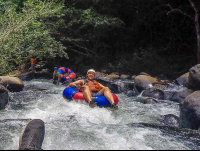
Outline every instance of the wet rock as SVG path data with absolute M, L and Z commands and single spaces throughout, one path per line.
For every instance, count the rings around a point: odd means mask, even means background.
M 114 83 L 114 81 L 108 78 L 104 77 L 98 77 L 100 78 L 96 78 L 97 82 L 101 83 L 103 85 L 110 88 L 111 91 L 115 93 L 120 93 L 121 92 L 121 88 L 120 90 L 121 87 L 120 84 L 116 83 Z
M 193 90 L 189 89 L 185 89 L 183 90 L 178 92 L 174 92 L 172 96 L 169 98 L 165 98 L 171 100 L 172 101 L 180 103 L 188 96 L 194 92 Z
M 175 80 L 175 84 L 176 83 L 179 85 L 186 86 L 188 82 L 189 73 L 189 72 L 182 75 L 178 78 Z
M 118 92 L 125 92 L 125 93 L 129 91 L 129 90 L 133 90 L 134 88 L 134 82 L 128 81 L 124 81 L 118 80 L 113 82 L 110 84 L 118 88 Z
M 133 90 L 128 90 L 126 93 L 126 94 L 128 97 L 132 97 L 137 95 L 135 91 Z
M 7 89 L 2 85 L 0 85 L 0 93 L 3 93 L 7 91 L 8 92 L 10 91 Z
M 27 104 L 27 105 L 32 102 L 34 102 L 39 98 L 44 98 L 45 96 L 45 95 L 44 91 L 30 90 L 26 90 L 28 91 L 23 91 L 17 92 L 10 94 L 10 102 L 19 104 Z
M 147 88 L 153 87 L 153 83 L 160 81 L 159 80 L 153 77 L 146 75 L 140 75 L 136 76 L 134 80 L 135 84 L 135 86 L 138 92 L 140 93 L 144 90 L 149 89 Z
M 67 86 L 72 82 L 74 82 L 74 80 L 72 79 L 68 79 L 70 80 L 67 80 L 63 82 L 62 81 L 62 85 Z
M 24 89 L 25 91 L 30 90 L 35 90 L 42 91 L 50 89 L 48 88 L 50 87 L 43 85 L 45 84 L 39 84 L 35 85 L 33 84 L 29 84 L 31 85 L 27 85 Z
M 196 131 L 199 128 L 200 124 L 200 91 L 195 91 L 195 92 L 186 97 L 180 104 L 180 127 L 183 128 L 195 129 Z
M 177 98 L 175 97 L 177 97 L 177 93 L 179 92 L 175 91 L 163 91 L 164 93 L 164 100 L 168 100 L 172 101 L 177 102 Z
M 138 102 L 145 104 L 155 104 L 159 103 L 159 101 L 153 98 L 148 97 L 138 96 L 136 100 Z
M 99 76 L 100 77 L 96 77 L 97 82 L 98 82 L 105 86 L 110 88 L 112 92 L 113 91 L 115 93 L 119 93 L 124 92 L 126 93 L 127 91 L 135 89 L 134 88 L 134 82 L 128 81 L 123 81 L 119 79 L 112 79 L 107 77 L 103 77 Z
M 128 75 L 122 74 L 120 77 L 120 79 L 125 80 L 126 79 L 130 79 L 130 76 Z
M 22 80 L 17 77 L 4 76 L 0 76 L 0 84 L 7 88 L 9 91 L 14 92 L 18 92 L 23 90 L 24 86 L 24 84 Z
M 163 74 L 161 74 L 156 77 L 157 78 L 161 80 L 168 80 L 167 76 Z
M 8 91 L 4 86 L 0 85 L 0 110 L 4 109 L 7 104 L 8 104 L 9 99 L 9 95 Z
M 167 115 L 160 116 L 159 122 L 160 120 L 161 124 L 161 125 L 173 127 L 179 127 L 179 117 L 175 115 L 171 114 L 167 114 Z
M 7 104 L 8 104 L 9 96 L 8 92 L 3 92 L 5 93 L 0 93 L 0 110 L 4 109 Z
M 157 104 L 158 102 L 158 101 L 152 98 L 145 98 L 143 101 L 144 104 Z
M 118 73 L 112 73 L 108 75 L 105 77 L 112 79 L 119 79 L 120 77 Z
M 131 78 L 131 80 L 134 80 L 136 76 L 137 75 L 132 75 Z
M 155 98 L 156 99 L 163 100 L 164 98 L 164 92 L 161 90 L 153 88 L 148 88 L 150 89 L 144 90 L 144 93 L 143 91 L 142 96 Z
M 30 72 L 24 73 L 17 77 L 24 81 L 29 81 L 33 79 L 52 79 L 52 73 L 47 69 L 41 69 L 41 71 L 38 71 L 34 73 Z
M 197 91 L 195 90 L 200 90 L 200 64 L 199 64 L 195 66 L 190 69 L 189 71 L 188 84 L 188 88 Z
M 29 81 L 33 79 L 34 78 L 34 74 L 31 72 L 27 73 L 24 73 L 19 75 L 18 78 L 19 78 L 23 81 Z

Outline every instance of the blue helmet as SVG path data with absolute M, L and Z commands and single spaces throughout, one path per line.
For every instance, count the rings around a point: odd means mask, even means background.
M 54 66 L 54 70 L 57 70 L 59 68 L 55 67 Z

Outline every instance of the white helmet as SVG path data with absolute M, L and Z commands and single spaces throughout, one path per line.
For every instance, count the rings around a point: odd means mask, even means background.
M 87 72 L 88 75 L 89 72 L 93 72 L 96 73 L 95 70 L 91 69 L 90 68 Z

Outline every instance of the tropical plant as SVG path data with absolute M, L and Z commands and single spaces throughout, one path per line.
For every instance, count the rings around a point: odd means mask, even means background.
M 0 0 L 0 6 L 3 10 L 0 14 L 0 63 L 1 73 L 5 73 L 11 71 L 16 68 L 16 66 L 20 64 L 25 61 L 29 60 L 31 56 L 36 56 L 39 58 L 47 58 L 45 57 L 52 58 L 57 56 L 60 56 L 68 58 L 67 53 L 64 51 L 65 49 L 61 43 L 55 40 L 51 35 L 52 31 L 46 23 L 45 20 L 53 18 L 58 18 L 62 17 L 63 1 L 57 0 L 43 0 L 45 1 L 37 0 L 28 0 L 24 2 L 21 11 L 16 11 L 19 6 L 11 1 L 6 1 Z

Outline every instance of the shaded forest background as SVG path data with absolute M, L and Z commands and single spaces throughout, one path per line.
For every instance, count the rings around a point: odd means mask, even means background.
M 110 72 L 117 72 L 125 74 L 136 75 L 141 72 L 145 72 L 155 76 L 163 74 L 170 78 L 175 78 L 187 72 L 193 66 L 197 64 L 197 36 L 194 21 L 186 15 L 194 16 L 195 13 L 188 0 L 167 0 L 163 1 L 159 0 L 61 0 L 0 0 L 0 57 L 0 62 L 1 74 L 5 74 L 14 70 L 24 63 L 29 63 L 31 57 L 36 57 L 40 60 L 45 60 L 48 62 L 46 66 L 52 71 L 54 66 L 65 66 L 79 73 L 85 73 L 90 68 L 98 70 L 106 70 Z M 196 8 L 200 10 L 200 2 L 194 1 Z M 171 11 L 170 7 L 176 9 L 181 11 Z

